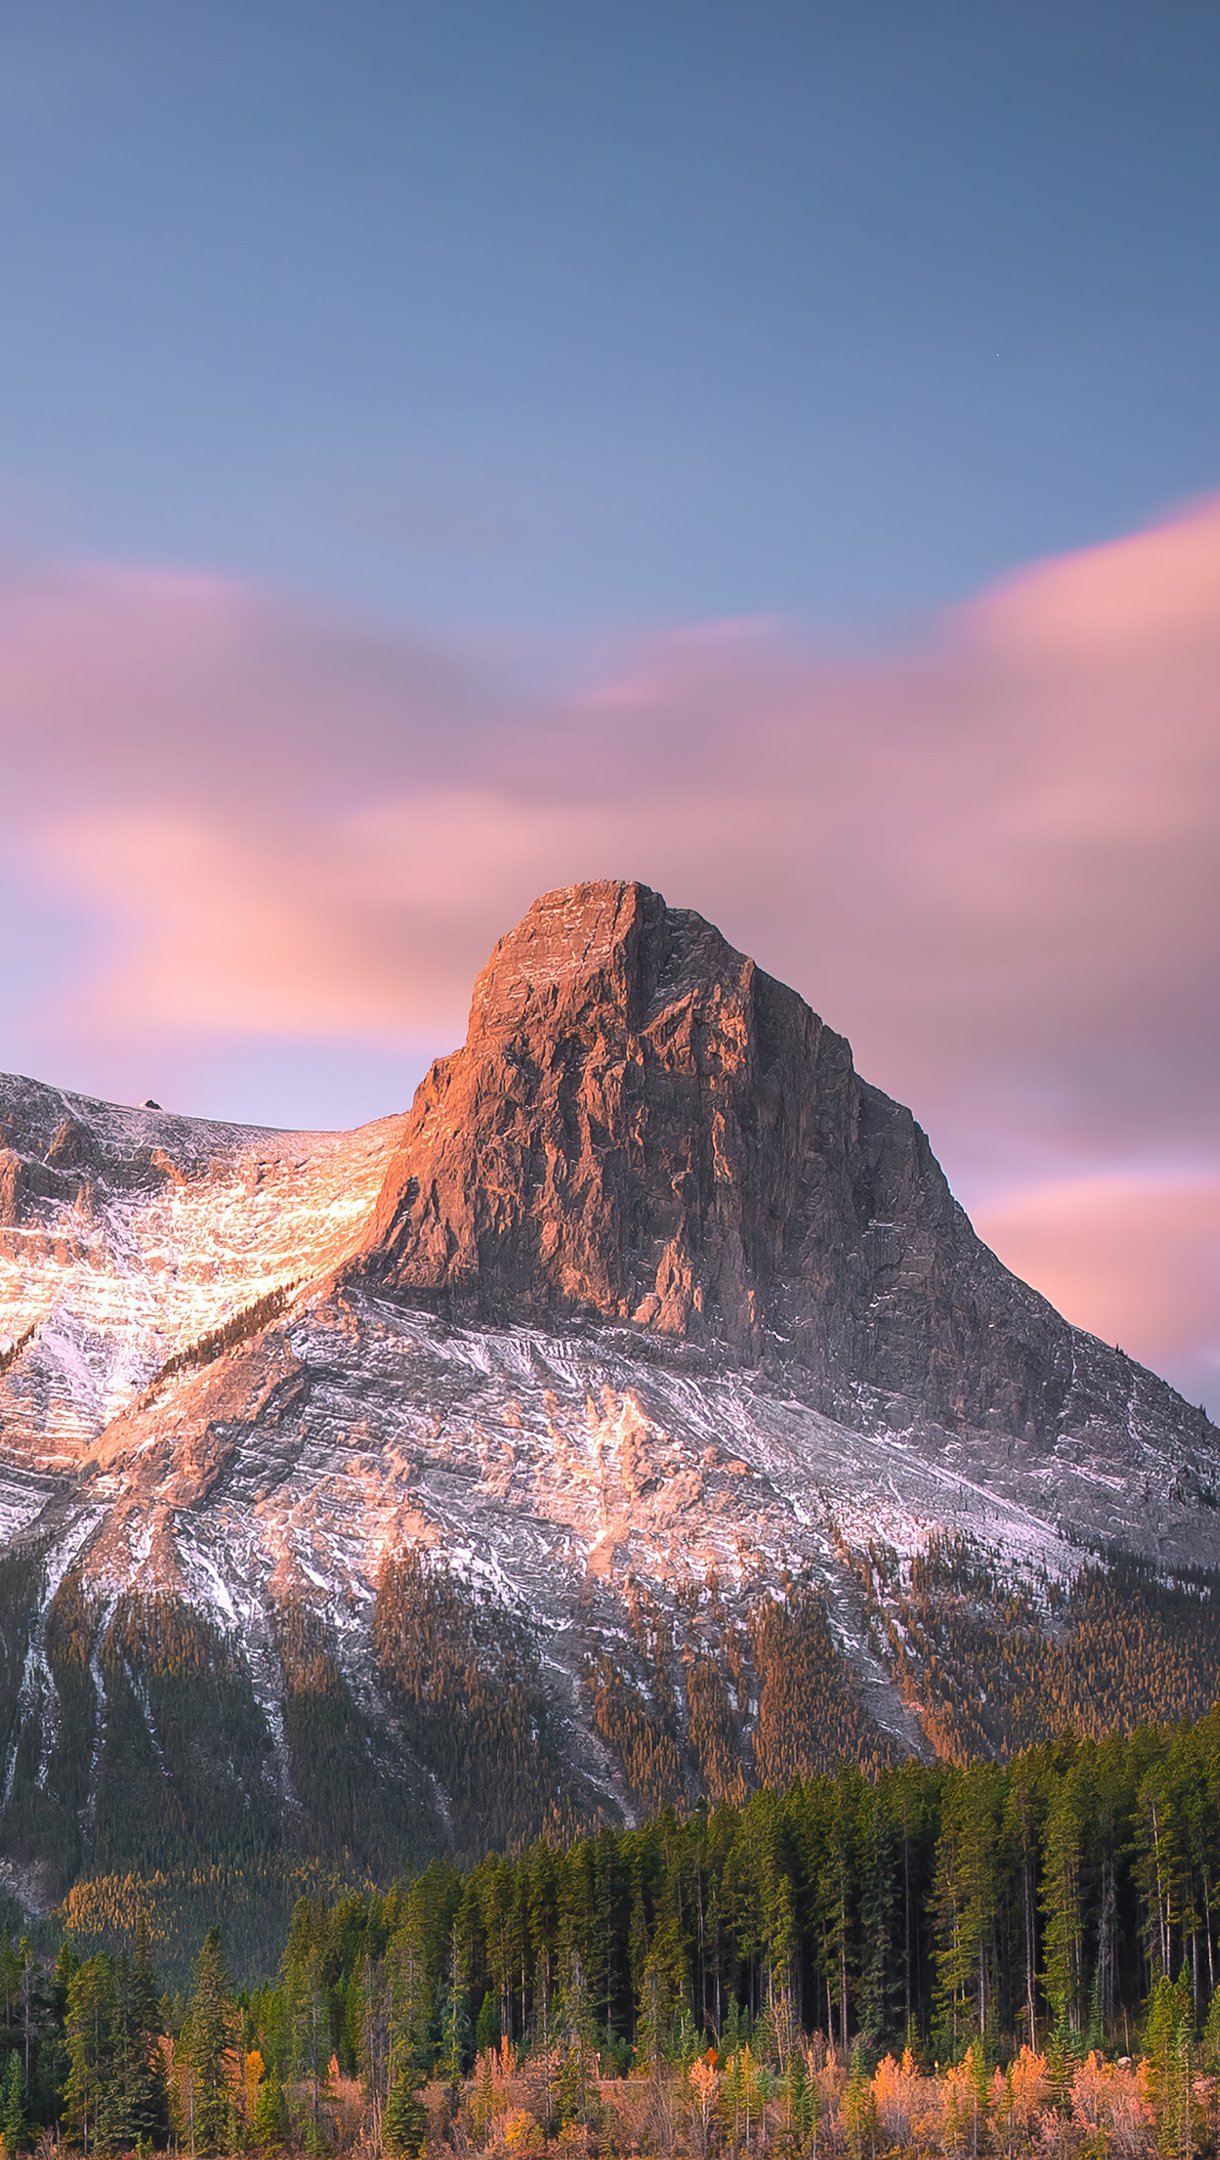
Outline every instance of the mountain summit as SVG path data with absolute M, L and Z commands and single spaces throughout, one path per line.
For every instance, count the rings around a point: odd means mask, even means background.
M 409 1112 L 344 1136 L 260 1132 L 105 1105 L 17 1079 L 0 1081 L 0 1827 L 12 1882 L 34 1903 L 73 1883 L 74 1925 L 87 1932 L 112 1870 L 153 1879 L 234 1862 L 274 1900 L 310 1864 L 378 1871 L 673 1801 L 724 1798 L 837 1760 L 1001 1751 L 1070 1723 L 1086 1731 L 1209 1705 L 1220 1659 L 1217 1431 L 1160 1380 L 1067 1323 L 979 1243 L 910 1113 L 857 1077 L 847 1042 L 700 918 L 628 880 L 548 893 L 499 944 L 475 986 L 465 1047 L 434 1065 Z
M 466 1048 L 436 1065 L 415 1100 L 372 1229 L 380 1276 L 400 1290 L 481 1319 L 537 1321 L 577 1314 L 701 1341 L 755 1364 L 781 1332 L 822 1362 L 839 1323 L 840 1282 L 828 1304 L 813 1288 L 823 1245 L 846 1257 L 860 1101 L 848 1050 L 795 995 L 760 972 L 696 914 L 668 908 L 658 894 L 634 883 L 595 883 L 545 895 L 497 947 L 475 988 Z
M 1075 1332 L 977 1240 L 912 1115 L 855 1074 L 850 1048 L 794 991 L 763 972 L 702 918 L 635 882 L 606 880 L 545 894 L 496 948 L 474 989 L 466 1047 L 432 1067 L 403 1129 L 369 1233 L 370 1275 L 401 1294 L 460 1320 L 556 1326 L 574 1318 L 646 1329 L 703 1345 L 723 1360 L 772 1371 L 799 1365 L 828 1409 L 850 1412 L 870 1397 L 901 1398 L 911 1418 L 960 1426 L 990 1421 L 1036 1445 L 1080 1405 Z M 1095 1345 L 1086 1356 L 1090 1391 L 1125 1410 L 1134 1368 Z M 1182 1405 L 1150 1379 L 1139 1383 L 1172 1422 Z

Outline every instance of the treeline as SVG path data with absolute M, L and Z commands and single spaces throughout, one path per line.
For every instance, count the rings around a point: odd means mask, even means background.
M 822 1585 L 785 1579 L 782 1592 L 726 1599 L 713 1582 L 689 1586 L 667 1604 L 632 1580 L 612 1605 L 587 1585 L 567 1651 L 581 1688 L 575 1721 L 561 1711 L 536 1638 L 517 1616 L 418 1551 L 388 1557 L 378 1583 L 367 1685 L 353 1689 L 325 1613 L 291 1598 L 270 1613 L 283 1712 L 274 1738 L 239 1645 L 179 1596 L 127 1592 L 115 1606 L 75 1569 L 65 1574 L 43 1616 L 42 1555 L 29 1546 L 0 1555 L 0 1749 L 7 1764 L 4 1839 L 9 1862 L 36 1868 L 55 1893 L 101 1878 L 162 1875 L 180 1885 L 219 1868 L 244 1880 L 241 1914 L 224 1902 L 228 1950 L 243 1977 L 275 1960 L 301 1868 L 346 1881 L 387 1881 L 444 1854 L 465 1865 L 493 1846 L 570 1842 L 616 1813 L 607 1783 L 634 1815 L 744 1804 L 751 1793 L 855 1763 L 871 1778 L 891 1771 L 920 1736 L 950 1764 L 1011 1756 L 1059 1731 L 1098 1741 L 1109 1732 L 1206 1714 L 1220 1673 L 1220 1575 L 1179 1569 L 1170 1581 L 1127 1560 L 1085 1566 L 1071 1584 L 1020 1590 L 997 1579 L 987 1554 L 963 1540 L 940 1538 L 909 1563 L 876 1542 L 856 1553 L 842 1543 L 837 1603 L 891 1674 L 906 1707 L 906 1731 L 897 1734 L 835 1637 Z M 26 1680 L 32 1659 L 55 1695 L 36 1715 Z M 187 1938 L 198 1940 L 201 1902 L 192 1894 L 180 1907 Z M 280 1803 L 284 1770 L 295 1805 Z
M 175 2142 L 197 2153 L 292 2144 L 315 2153 L 362 2138 L 395 2153 L 427 2142 L 526 2149 L 559 2136 L 616 2150 L 750 2151 L 782 2137 L 794 2151 L 864 2160 L 896 2143 L 960 2156 L 1078 2137 L 1093 2160 L 1109 2148 L 1185 2156 L 1211 2139 L 1220 2055 L 1220 1709 L 1196 1725 L 1034 1748 L 1009 1763 L 839 1771 L 681 1818 L 669 1810 L 640 1828 L 490 1856 L 466 1870 L 439 1861 L 387 1892 L 298 1899 L 273 1982 L 237 1994 L 216 1931 L 207 1936 L 185 1998 L 161 1992 L 146 1926 L 131 1919 L 134 1940 L 81 1960 L 69 1939 L 50 1969 L 23 1939 L 0 1952 L 0 2132 L 10 2153 L 55 2122 L 81 2148 L 101 2152 Z

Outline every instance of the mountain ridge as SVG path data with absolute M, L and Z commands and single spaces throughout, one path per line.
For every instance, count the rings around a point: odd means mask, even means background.
M 627 880 L 597 882 L 542 896 L 497 947 L 475 985 L 466 1047 L 433 1065 L 410 1111 L 369 1232 L 377 1280 L 474 1320 L 582 1315 L 705 1340 L 716 1334 L 731 1356 L 765 1363 L 764 1343 L 831 1379 L 817 1323 L 857 1337 L 836 1351 L 851 1380 L 915 1396 L 926 1413 L 959 1421 L 981 1412 L 1046 1421 L 1064 1406 L 1075 1330 L 976 1239 L 913 1115 L 856 1074 L 849 1046 L 794 991 L 767 975 L 692 911 L 671 909 L 649 888 Z M 909 1276 L 935 1264 L 937 1237 L 948 1246 L 946 1271 L 983 1270 L 977 1293 L 993 1303 L 1008 1296 L 1006 1349 L 1016 1350 L 1027 1313 L 1055 1331 L 1059 1401 L 1027 1404 L 1022 1374 L 997 1372 L 976 1335 L 977 1390 L 961 1399 L 961 1344 L 933 1341 L 921 1370 L 895 1350 L 880 1303 L 902 1304 Z M 855 1314 L 834 1311 L 853 1263 L 862 1281 Z
M 1157 1377 L 1067 1323 L 977 1240 L 912 1115 L 856 1075 L 847 1042 L 701 920 L 630 880 L 545 894 L 497 947 L 475 985 L 467 1042 L 427 1074 L 409 1110 L 346 1134 L 283 1133 L 118 1109 L 18 1080 L 0 1082 L 0 1831 L 11 1866 L 57 1890 L 97 1869 L 215 1864 L 239 1850 L 255 1872 L 323 1862 L 381 1874 L 410 1860 L 746 1789 L 835 1761 L 1002 1752 L 1032 1736 L 1205 1710 L 1217 1692 L 1220 1541 L 1214 1428 Z

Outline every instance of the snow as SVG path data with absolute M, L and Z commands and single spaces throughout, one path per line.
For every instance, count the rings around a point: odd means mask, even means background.
M 0 1332 L 15 1342 L 33 1323 L 35 1339 L 0 1381 L 0 1433 L 28 1459 L 57 1464 L 74 1458 L 136 1397 L 165 1361 L 273 1290 L 323 1274 L 350 1250 L 375 1204 L 401 1121 L 389 1118 L 350 1134 L 273 1133 L 106 1105 L 0 1077 L 0 1134 L 39 1178 L 27 1215 L 0 1228 Z M 83 1133 L 85 1165 L 46 1177 L 55 1131 L 69 1117 Z M 64 1191 L 38 1192 L 37 1185 L 58 1182 Z
M 279 1790 L 291 1801 L 275 1625 L 283 1600 L 300 1597 L 315 1611 L 358 1700 L 378 1712 L 371 1628 L 378 1579 L 387 1555 L 416 1549 L 528 1626 L 574 1732 L 581 1716 L 580 1664 L 590 1627 L 621 1666 L 627 1581 L 646 1587 L 668 1614 L 716 1580 L 735 1623 L 758 1593 L 778 1594 L 786 1570 L 823 1585 L 832 1628 L 880 1723 L 910 1746 L 920 1742 L 875 1624 L 878 1608 L 902 1638 L 895 1594 L 873 1570 L 871 1602 L 851 1566 L 877 1544 L 891 1549 L 900 1583 L 933 1537 L 962 1535 L 1041 1611 L 1051 1584 L 1069 1581 L 1103 1537 L 1165 1560 L 1212 1557 L 1219 1522 L 1174 1501 L 1175 1479 L 1192 1464 L 1183 1438 L 1145 1404 L 1133 1372 L 1117 1437 L 1072 1416 L 1044 1442 L 916 1425 L 909 1407 L 863 1391 L 848 1423 L 824 1415 L 795 1370 L 764 1376 L 618 1330 L 455 1327 L 348 1278 L 336 1296 L 332 1276 L 360 1247 L 401 1129 L 394 1118 L 349 1135 L 269 1133 L 90 1103 L 24 1082 L 0 1080 L 0 1133 L 26 1180 L 0 1232 L 0 1341 L 34 1335 L 0 1380 L 0 1544 L 26 1539 L 41 1555 L 43 1589 L 0 1789 L 0 1808 L 11 1797 L 21 1729 L 38 1722 L 41 1779 L 54 1749 L 57 1704 L 45 1653 L 46 1611 L 70 1569 L 79 1567 L 103 1617 L 126 1588 L 185 1596 L 243 1662 L 272 1738 Z M 145 1394 L 167 1360 L 274 1289 L 292 1294 L 258 1338 Z M 1075 1338 L 1077 1404 L 1098 1400 L 1090 1338 Z M 588 1730 L 578 1736 L 592 1779 L 618 1791 L 604 1748 Z M 101 1664 L 94 1658 L 97 1758 L 105 1711 Z M 62 1167 L 55 1135 L 73 1124 Z

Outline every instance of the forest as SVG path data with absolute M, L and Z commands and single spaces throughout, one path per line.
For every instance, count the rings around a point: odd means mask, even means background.
M 5 2024 L 0 2129 L 6 2151 L 179 2151 L 570 2152 L 870 2160 L 887 2153 L 1044 2153 L 1185 2155 L 1216 2149 L 1220 2106 L 1220 1709 L 1196 1723 L 1037 1746 L 1006 1763 L 842 1769 L 684 1815 L 666 1809 L 641 1826 L 492 1854 L 466 1869 L 438 1860 L 391 1888 L 298 1899 L 274 1976 L 238 1990 L 227 1974 L 220 1908 L 183 1989 L 164 1989 L 138 1883 L 114 1896 L 109 1945 L 83 1956 L 68 1925 L 57 1947 L 10 1935 L 0 1950 L 0 1998 Z

